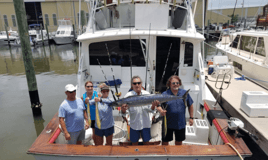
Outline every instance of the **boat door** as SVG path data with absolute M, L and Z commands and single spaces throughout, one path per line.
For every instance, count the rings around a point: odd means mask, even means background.
M 156 39 L 156 78 L 155 76 L 156 79 L 155 84 L 156 82 L 155 89 L 157 91 L 164 92 L 166 89 L 166 83 L 169 77 L 175 73 L 176 71 L 176 75 L 178 75 L 178 71 L 177 69 L 179 65 L 180 51 L 180 43 L 181 39 L 180 38 L 170 37 L 162 37 L 158 36 Z M 162 77 L 166 63 L 167 61 L 167 65 L 165 70 L 165 74 L 162 80 Z M 170 48 L 170 52 L 169 57 L 168 56 L 169 50 Z M 171 46 L 171 50 L 170 47 L 170 45 Z

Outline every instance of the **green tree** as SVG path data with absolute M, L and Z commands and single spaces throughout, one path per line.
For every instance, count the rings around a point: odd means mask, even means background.
M 233 15 L 228 15 L 228 17 L 231 17 L 231 24 L 233 24 L 237 22 L 238 22 L 238 13 L 237 15 L 231 14 Z

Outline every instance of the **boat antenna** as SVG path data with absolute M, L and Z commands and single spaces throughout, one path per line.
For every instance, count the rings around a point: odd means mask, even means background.
M 120 95 L 121 97 L 121 91 L 119 94 L 118 90 L 115 79 L 115 75 L 113 71 L 112 64 L 109 52 L 107 43 L 105 43 L 107 51 L 108 57 L 109 57 L 110 67 L 113 75 L 113 79 L 115 84 L 116 94 L 115 94 L 119 100 Z
M 160 79 L 159 88 L 159 92 L 161 90 L 162 86 L 162 84 L 165 73 L 167 65 L 167 64 L 169 57 L 172 45 L 172 43 L 171 43 L 167 57 L 164 69 L 161 80 Z
M 146 69 L 145 82 L 145 89 L 146 91 L 147 83 L 147 76 L 148 64 L 148 60 L 149 56 L 148 53 L 149 55 L 150 41 L 150 32 L 151 28 L 151 24 L 150 22 L 149 29 L 149 37 L 148 44 L 148 48 L 146 56 L 147 57 L 146 60 Z
M 179 64 L 174 73 L 174 75 L 175 75 L 180 66 L 180 65 L 182 62 L 184 58 L 182 58 Z
M 107 83 L 110 88 L 111 86 L 109 84 L 109 83 L 105 74 L 98 59 L 97 60 L 99 65 L 102 72 Z M 114 96 L 114 92 L 111 88 L 111 92 L 114 99 L 116 102 L 115 94 Z

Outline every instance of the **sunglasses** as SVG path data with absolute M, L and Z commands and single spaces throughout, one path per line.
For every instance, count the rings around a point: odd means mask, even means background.
M 92 86 L 85 86 L 88 88 L 94 87 Z
M 178 85 L 180 83 L 178 82 L 172 82 L 173 85 L 176 85 L 174 84 Z
M 135 82 L 131 83 L 134 85 L 138 84 L 138 85 L 142 83 L 140 82 Z
M 76 92 L 76 90 L 72 91 L 73 92 L 69 91 L 67 92 L 71 93 Z

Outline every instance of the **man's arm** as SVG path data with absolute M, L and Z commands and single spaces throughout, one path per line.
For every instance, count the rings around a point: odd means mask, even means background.
M 64 133 L 66 141 L 67 140 L 71 140 L 70 134 L 68 132 L 66 128 L 66 125 L 64 119 L 66 118 L 62 117 L 59 117 L 59 122 Z
M 194 125 L 193 124 L 193 113 L 194 109 L 193 104 L 189 107 L 188 108 L 188 109 L 190 117 L 189 122 L 190 126 Z
M 84 112 L 84 118 L 86 122 L 85 129 L 88 129 L 89 127 L 88 117 L 87 114 L 86 110 L 82 111 Z

